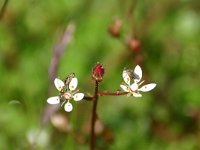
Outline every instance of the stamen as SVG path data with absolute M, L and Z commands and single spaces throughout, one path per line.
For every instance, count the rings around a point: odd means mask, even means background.
M 138 84 L 139 86 L 144 83 L 145 80 L 142 81 Z
M 64 100 L 61 105 L 61 108 L 63 106 L 66 101 L 67 100 Z

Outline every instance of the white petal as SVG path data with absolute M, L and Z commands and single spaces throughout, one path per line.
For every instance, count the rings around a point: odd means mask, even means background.
M 122 89 L 123 90 L 126 92 L 129 92 L 129 88 L 126 86 L 121 84 L 120 86 Z
M 138 84 L 137 83 L 133 83 L 130 87 L 132 91 L 134 91 L 138 90 Z
M 143 86 L 139 89 L 139 91 L 146 92 L 147 92 L 155 88 L 156 86 L 156 84 L 154 83 L 150 83 L 152 84 L 148 84 Z
M 55 97 L 51 97 L 47 99 L 47 103 L 52 104 L 56 104 L 60 103 L 60 101 L 59 96 L 53 96 Z
M 63 81 L 57 78 L 55 78 L 54 83 L 56 88 L 60 91 L 61 91 L 64 85 L 65 85 Z
M 141 97 L 143 96 L 139 93 L 132 92 L 132 95 L 135 97 Z
M 76 89 L 78 83 L 78 79 L 75 77 L 73 78 L 72 78 L 70 83 L 69 84 L 69 89 L 72 91 Z
M 139 82 L 141 80 L 142 76 L 142 70 L 140 66 L 138 65 L 137 65 L 134 70 L 134 73 L 138 75 L 139 77 L 139 79 L 135 79 L 136 82 Z
M 72 111 L 73 107 L 71 103 L 68 101 L 65 105 L 64 107 L 65 111 L 69 112 Z
M 79 101 L 83 99 L 84 98 L 84 94 L 82 93 L 76 93 L 73 97 L 75 101 Z
M 122 75 L 124 80 L 126 84 L 130 85 L 130 77 L 127 72 L 128 71 L 124 70 Z

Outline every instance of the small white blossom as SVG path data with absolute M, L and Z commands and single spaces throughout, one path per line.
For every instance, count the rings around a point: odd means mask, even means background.
M 57 78 L 54 81 L 55 86 L 58 90 L 60 93 L 60 95 L 58 96 L 54 96 L 47 99 L 47 103 L 52 104 L 58 104 L 62 101 L 60 100 L 64 100 L 61 105 L 63 105 L 65 103 L 64 107 L 65 111 L 69 112 L 72 111 L 73 107 L 71 103 L 70 102 L 71 99 L 74 99 L 74 101 L 79 101 L 83 99 L 84 98 L 84 94 L 82 93 L 78 93 L 79 90 L 76 90 L 78 83 L 78 79 L 75 77 L 73 77 L 70 82 L 69 85 L 65 85 L 65 83 L 61 80 Z M 68 88 L 65 87 L 68 86 Z M 68 89 L 70 90 L 67 90 Z
M 144 85 L 141 87 L 140 88 L 141 84 L 145 81 L 141 81 L 142 77 L 142 70 L 140 66 L 138 65 L 137 65 L 134 70 L 135 71 L 131 72 L 126 70 L 123 71 L 122 75 L 125 83 L 121 84 L 120 87 L 126 92 L 128 92 L 128 94 L 133 96 L 136 97 L 142 97 L 142 94 L 141 96 L 140 91 L 145 92 L 147 92 L 155 88 L 156 86 L 156 84 L 155 83 L 151 83 L 146 85 Z M 131 81 L 133 81 L 133 82 L 131 85 Z M 134 75 L 131 75 L 132 74 Z M 134 77 L 135 76 L 137 77 Z

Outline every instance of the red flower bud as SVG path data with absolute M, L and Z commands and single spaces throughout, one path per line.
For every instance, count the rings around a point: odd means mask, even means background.
M 93 79 L 99 82 L 102 80 L 104 73 L 104 69 L 102 65 L 98 63 L 96 65 L 92 70 L 93 76 L 92 74 Z

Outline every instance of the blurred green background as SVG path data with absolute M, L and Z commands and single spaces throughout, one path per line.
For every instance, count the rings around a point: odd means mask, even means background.
M 147 83 L 154 82 L 158 85 L 152 92 L 144 93 L 142 98 L 138 98 L 122 96 L 114 97 L 103 97 L 99 99 L 98 111 L 99 119 L 96 145 L 97 149 L 120 150 L 153 150 L 157 149 L 168 150 L 195 150 L 200 149 L 200 67 L 200 0 L 194 0 L 100 0 L 58 0 L 9 0 L 0 23 L 0 150 L 15 150 L 28 149 L 45 150 L 68 149 L 87 150 L 89 138 L 88 124 L 90 124 L 91 102 L 84 101 L 73 103 L 74 109 L 71 113 L 65 113 L 62 107 L 48 123 L 41 126 L 47 104 L 45 99 L 58 93 L 55 88 L 52 93 L 48 94 L 50 84 L 48 71 L 55 46 L 58 44 L 67 25 L 73 21 L 75 29 L 71 42 L 65 47 L 59 62 L 58 77 L 63 79 L 70 73 L 75 72 L 78 78 L 80 90 L 86 93 L 93 93 L 94 86 L 91 76 L 92 67 L 98 62 L 102 63 L 105 69 L 104 79 L 100 86 L 100 90 L 116 91 L 123 80 L 121 74 L 124 67 L 133 69 L 139 63 L 143 70 L 143 77 Z M 61 126 L 56 125 L 56 119 L 61 120 Z M 1 9 L 5 0 L 0 0 Z

